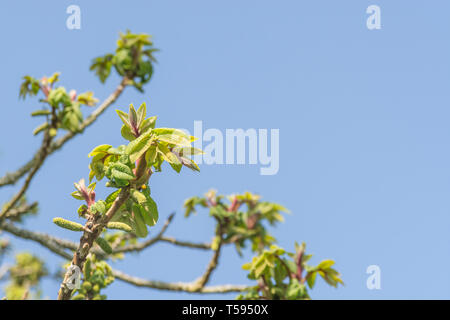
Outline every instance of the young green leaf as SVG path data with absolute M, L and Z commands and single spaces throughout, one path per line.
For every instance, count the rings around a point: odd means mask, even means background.
M 137 126 L 139 129 L 145 119 L 146 115 L 146 104 L 144 101 L 138 109 L 137 112 Z
M 130 157 L 130 161 L 133 163 L 147 151 L 153 142 L 152 135 L 151 131 L 147 131 L 147 132 L 143 134 L 136 139 L 130 142 L 126 148 L 125 151 Z
M 104 252 L 108 254 L 112 254 L 112 249 L 110 245 L 104 238 L 98 237 L 95 241 Z

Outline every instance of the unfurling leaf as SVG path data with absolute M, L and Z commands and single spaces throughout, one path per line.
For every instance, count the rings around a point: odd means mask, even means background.
M 130 142 L 126 148 L 124 152 L 130 156 L 130 161 L 133 163 L 137 161 L 137 159 L 145 153 L 151 145 L 152 141 L 151 131 L 147 131 L 147 132 L 143 134 L 136 139 Z
M 95 240 L 95 241 L 104 252 L 108 254 L 112 254 L 112 249 L 109 243 L 103 238 L 100 237 Z
M 133 212 L 134 220 L 136 227 L 136 235 L 143 238 L 147 236 L 148 235 L 148 231 L 146 225 L 145 220 L 141 212 L 139 205 L 134 204 L 136 205 L 133 205 Z

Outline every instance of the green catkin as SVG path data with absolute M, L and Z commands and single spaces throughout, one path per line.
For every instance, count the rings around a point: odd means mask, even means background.
M 75 296 L 71 299 L 74 300 L 85 300 L 85 295 L 81 294 L 79 294 Z
M 99 293 L 100 291 L 100 286 L 97 284 L 93 286 L 92 291 L 95 293 Z
M 57 217 L 53 219 L 53 222 L 60 227 L 73 231 L 83 231 L 84 229 L 83 225 L 82 225 L 78 223 L 74 222 L 58 217 Z
M 87 260 L 85 264 L 84 269 L 85 280 L 89 280 L 91 275 L 91 261 L 89 260 Z
M 106 227 L 109 229 L 114 229 L 123 231 L 127 232 L 131 232 L 132 230 L 132 228 L 131 227 L 124 223 L 118 222 L 109 222 Z
M 112 254 L 112 249 L 108 242 L 103 238 L 98 238 L 95 240 L 96 242 L 104 252 L 108 254 Z
M 92 289 L 92 284 L 90 282 L 86 281 L 85 281 L 82 286 L 84 290 L 89 291 Z

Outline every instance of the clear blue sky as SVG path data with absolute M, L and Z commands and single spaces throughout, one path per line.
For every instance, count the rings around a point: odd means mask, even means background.
M 113 109 L 147 101 L 151 113 L 159 115 L 159 126 L 193 128 L 193 120 L 202 120 L 205 128 L 280 128 L 280 170 L 276 176 L 261 176 L 257 165 L 203 166 L 200 174 L 187 172 L 177 175 L 168 170 L 152 177 L 152 190 L 163 219 L 173 210 L 179 214 L 166 234 L 184 239 L 208 241 L 212 234 L 212 222 L 205 212 L 187 220 L 182 217 L 182 203 L 185 198 L 203 193 L 213 187 L 224 193 L 251 191 L 261 194 L 265 199 L 281 203 L 293 212 L 274 232 L 283 247 L 292 248 L 294 241 L 305 241 L 316 262 L 323 258 L 335 259 L 346 285 L 336 290 L 321 283 L 312 292 L 312 298 L 334 299 L 450 298 L 450 213 L 450 124 L 450 41 L 448 36 L 450 3 L 446 1 L 262 1 L 74 1 L 2 1 L 0 5 L 0 24 L 2 32 L 1 69 L 2 125 L 0 129 L 0 174 L 12 169 L 31 157 L 40 140 L 30 134 L 38 122 L 28 114 L 38 106 L 37 100 L 18 101 L 20 78 L 27 73 L 36 77 L 62 71 L 62 85 L 82 91 L 93 90 L 100 99 L 106 97 L 119 80 L 113 76 L 102 86 L 88 69 L 91 59 L 114 49 L 119 30 L 153 34 L 159 62 L 144 95 L 129 89 L 96 124 L 49 159 L 34 181 L 28 193 L 29 200 L 40 200 L 40 214 L 26 223 L 27 228 L 37 228 L 55 235 L 78 240 L 79 236 L 59 229 L 50 222 L 55 215 L 74 219 L 79 203 L 69 197 L 74 181 L 88 175 L 88 152 L 98 144 L 109 143 L 117 145 L 123 143 L 118 130 L 120 122 Z M 113 265 L 119 269 L 144 278 L 177 281 L 191 281 L 202 273 L 210 254 L 163 244 Z M 106 291 L 110 298 L 168 299 L 177 298 L 233 298 L 236 294 L 197 296 L 136 288 L 117 281 Z M 240 259 L 230 246 L 225 253 L 211 283 L 248 283 L 240 266 L 251 258 Z M 62 260 L 32 242 L 16 241 L 15 249 L 27 249 L 40 254 L 54 272 Z M 366 8 L 373 4 L 380 5 L 382 30 L 369 31 L 366 27 Z M 370 291 L 366 287 L 366 267 L 373 264 L 381 266 L 381 290 Z M 71 3 L 81 6 L 81 30 L 66 29 L 66 9 Z M 43 283 L 44 295 L 55 298 L 59 282 L 48 280 Z M 9 187 L 0 189 L 0 201 L 5 202 L 15 189 Z

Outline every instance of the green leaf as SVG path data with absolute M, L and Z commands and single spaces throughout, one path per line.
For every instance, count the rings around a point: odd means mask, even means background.
M 103 238 L 100 237 L 95 240 L 95 241 L 104 252 L 108 254 L 112 254 L 113 251 L 109 243 Z
M 60 87 L 50 90 L 50 91 L 47 98 L 48 103 L 54 107 L 59 107 L 57 106 L 61 104 L 64 105 L 69 105 L 71 104 L 71 100 L 66 91 L 64 87 Z
M 151 146 L 147 151 L 145 155 L 145 158 L 146 162 L 149 167 L 155 163 L 157 154 L 156 147 L 157 146 Z
M 60 72 L 59 74 L 59 72 L 55 72 L 54 74 L 47 79 L 47 82 L 52 85 L 57 82 L 59 81 Z
M 71 196 L 74 198 L 78 200 L 84 200 L 84 196 L 83 198 L 82 195 L 78 192 L 80 191 L 75 191 L 71 193 Z
M 157 117 L 156 116 L 152 116 L 152 117 L 146 119 L 142 121 L 142 122 L 139 128 L 140 130 L 140 132 L 146 132 L 149 128 L 154 129 Z
M 129 127 L 125 125 L 122 125 L 121 132 L 122 137 L 129 141 L 132 141 L 136 139 L 136 136 L 134 135 Z
M 96 147 L 88 154 L 88 157 L 92 157 L 100 153 L 105 153 L 106 155 L 107 151 L 113 146 L 104 144 Z
M 144 218 L 138 205 L 134 204 L 132 208 L 133 208 L 134 221 L 136 226 L 136 235 L 143 238 L 147 236 L 148 232 Z
M 146 220 L 147 225 L 152 226 L 153 226 L 157 223 L 159 216 L 159 215 L 156 202 L 148 195 L 146 196 L 147 200 L 147 201 L 144 207 L 145 207 L 146 211 L 149 216 Z
M 158 144 L 158 146 L 157 151 L 162 155 L 163 159 L 171 164 L 177 165 L 181 165 L 181 163 L 177 156 L 173 153 L 170 151 L 168 147 L 162 144 Z
M 105 200 L 107 208 L 108 210 L 109 208 L 115 200 L 120 192 L 120 188 L 119 190 L 117 190 L 108 195 L 106 199 Z
M 317 267 L 319 269 L 325 270 L 329 268 L 334 265 L 335 262 L 332 260 L 323 260 L 322 263 L 321 261 Z
M 117 113 L 120 118 L 124 124 L 125 125 L 129 127 L 131 127 L 130 123 L 128 119 L 128 114 L 127 114 L 124 112 L 120 110 L 116 110 Z
M 198 171 L 199 173 L 200 169 L 196 163 L 191 159 L 183 157 L 180 158 L 182 165 L 183 165 L 187 167 L 192 170 L 197 171 Z
M 106 211 L 106 203 L 104 201 L 100 200 L 96 202 L 91 206 L 91 211 L 92 209 L 93 213 L 97 212 L 101 214 L 104 214 Z
M 126 148 L 125 151 L 130 157 L 130 161 L 134 163 L 141 156 L 146 152 L 151 145 L 153 140 L 151 131 L 148 131 L 136 139 L 130 142 Z
M 93 96 L 93 92 L 89 91 L 78 95 L 77 100 L 80 103 L 89 106 L 93 106 L 99 101 Z
M 146 115 L 146 104 L 144 101 L 138 109 L 137 112 L 137 127 L 140 128 L 142 124 L 145 119 Z
M 307 282 L 308 286 L 312 289 L 314 287 L 317 276 L 317 272 L 310 272 L 312 273 L 308 274 L 307 278 Z
M 252 266 L 252 263 L 244 263 L 246 264 L 242 265 L 242 269 L 245 270 L 250 270 Z
M 191 143 L 190 140 L 185 137 L 174 134 L 164 134 L 162 135 L 158 135 L 157 139 L 160 141 L 166 142 L 166 143 L 178 146 L 184 146 L 189 147 Z
M 138 127 L 138 122 L 137 124 L 138 119 L 136 111 L 134 108 L 133 104 L 130 104 L 129 108 L 129 112 L 128 116 L 131 127 L 137 129 Z
M 118 180 L 132 180 L 135 178 L 134 176 L 118 170 L 115 168 L 114 167 L 111 171 L 111 175 L 113 179 Z
M 90 67 L 90 71 L 95 71 L 95 73 L 99 78 L 102 83 L 104 83 L 108 77 L 109 77 L 112 65 L 112 61 L 113 55 L 111 54 L 107 54 L 107 55 L 95 58 L 92 63 Z
M 203 150 L 197 148 L 191 147 L 185 147 L 181 148 L 177 148 L 175 149 L 180 155 L 184 156 L 197 155 L 204 154 Z

